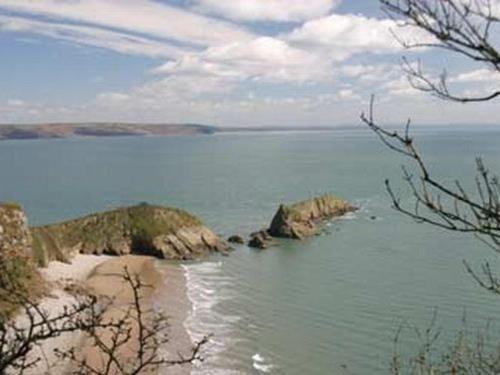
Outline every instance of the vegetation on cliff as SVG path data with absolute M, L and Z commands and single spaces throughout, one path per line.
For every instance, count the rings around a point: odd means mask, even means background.
M 3 124 L 0 128 L 0 140 L 7 139 L 14 139 L 18 140 L 27 139 L 45 139 L 56 138 L 81 137 L 131 136 L 145 136 L 180 135 L 211 134 L 215 132 L 216 128 L 211 126 L 195 124 L 151 124 L 117 123 L 56 123 L 52 124 L 37 124 L 33 125 L 7 124 Z
M 199 219 L 185 211 L 173 208 L 142 204 L 136 206 L 121 208 L 106 212 L 94 214 L 81 218 L 57 224 L 32 228 L 34 257 L 39 265 L 44 266 L 51 260 L 69 261 L 76 253 L 122 255 L 133 253 L 151 255 L 168 259 L 190 259 L 204 256 L 213 251 L 225 252 L 229 247 L 211 231 L 203 225 Z
M 319 233 L 321 224 L 330 219 L 341 216 L 349 212 L 355 211 L 357 208 L 353 206 L 346 201 L 330 194 L 326 194 L 321 196 L 289 205 L 281 204 L 274 216 L 268 229 L 258 231 L 251 234 L 248 246 L 256 248 L 263 249 L 273 246 L 275 242 L 273 238 L 281 238 L 302 239 Z
M 10 303 L 4 294 L 6 290 L 14 291 L 21 296 L 29 293 L 35 296 L 42 288 L 41 279 L 32 260 L 31 253 L 31 236 L 27 224 L 27 220 L 21 207 L 14 203 L 0 203 L 0 321 L 4 318 L 12 313 L 16 308 L 15 304 Z
M 356 209 L 346 201 L 330 194 L 325 195 L 296 203 L 291 205 L 281 205 L 273 218 L 267 233 L 274 237 L 281 237 L 299 239 L 313 235 L 317 233 L 319 229 L 318 224 L 326 220 L 343 215 Z

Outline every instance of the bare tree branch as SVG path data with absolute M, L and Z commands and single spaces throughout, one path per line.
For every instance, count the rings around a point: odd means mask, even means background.
M 66 333 L 75 332 L 84 333 L 98 350 L 102 360 L 99 365 L 92 363 L 75 347 L 57 349 L 55 352 L 58 358 L 73 363 L 72 373 L 100 375 L 114 374 L 133 375 L 175 365 L 184 365 L 203 360 L 201 349 L 209 340 L 209 335 L 196 343 L 188 355 L 184 357 L 180 355 L 175 358 L 167 358 L 161 355 L 161 348 L 170 340 L 168 318 L 160 313 L 145 308 L 146 304 L 143 299 L 143 289 L 148 287 L 137 275 L 133 275 L 125 268 L 123 277 L 133 294 L 133 303 L 117 318 L 110 318 L 108 313 L 113 306 L 112 300 L 87 294 L 81 295 L 73 305 L 64 307 L 63 312 L 51 315 L 40 307 L 40 303 L 13 289 L 4 293 L 21 309 L 20 315 L 26 318 L 22 325 L 14 319 L 0 319 L 0 374 L 22 374 L 28 369 L 35 367 L 43 359 L 32 355 L 34 348 L 41 345 L 46 341 Z M 136 350 L 131 354 L 124 349 L 134 341 Z
M 419 29 L 429 36 L 431 41 L 419 42 L 410 42 L 399 36 L 396 30 L 392 30 L 394 35 L 401 45 L 408 49 L 421 48 L 438 48 L 466 58 L 487 68 L 491 71 L 492 81 L 500 77 L 500 49 L 497 44 L 500 40 L 498 36 L 500 32 L 500 7 L 491 0 L 380 0 L 383 10 L 402 27 L 409 27 Z M 500 88 L 491 90 L 488 94 L 474 96 L 452 93 L 449 88 L 447 71 L 443 70 L 438 80 L 429 77 L 424 71 L 421 63 L 412 64 L 404 57 L 403 62 L 403 68 L 411 85 L 418 90 L 429 93 L 443 99 L 462 103 L 490 101 L 500 96 Z

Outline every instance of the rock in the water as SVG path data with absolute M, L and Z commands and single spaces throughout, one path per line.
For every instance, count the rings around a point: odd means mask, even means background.
M 319 233 L 319 224 L 325 221 L 345 214 L 357 209 L 347 202 L 332 195 L 328 194 L 288 206 L 286 205 L 281 205 L 275 215 L 268 230 L 269 234 L 274 237 L 278 237 L 298 239 L 302 239 Z
M 142 204 L 137 206 L 116 209 L 111 211 L 95 214 L 63 223 L 32 228 L 35 254 L 38 254 L 37 259 L 41 259 L 40 265 L 44 266 L 51 260 L 69 261 L 76 253 L 95 254 L 125 255 L 129 253 L 151 255 L 166 259 L 193 259 L 205 257 L 212 252 L 226 253 L 230 247 L 209 229 L 203 225 L 199 219 L 184 211 L 173 208 Z
M 242 244 L 246 243 L 245 242 L 244 238 L 242 236 L 238 235 L 233 235 L 229 237 L 227 241 L 231 243 Z
M 262 231 L 256 232 L 251 234 L 250 237 L 248 244 L 249 247 L 261 249 L 265 249 L 275 245 L 273 238 L 269 235 L 267 231 L 263 230 Z

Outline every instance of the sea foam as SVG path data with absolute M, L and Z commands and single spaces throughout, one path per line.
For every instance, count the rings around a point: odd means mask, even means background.
M 240 320 L 239 316 L 224 314 L 217 311 L 217 306 L 221 302 L 232 298 L 230 287 L 233 283 L 230 277 L 222 273 L 222 262 L 206 262 L 186 265 L 182 266 L 185 274 L 187 287 L 187 294 L 192 306 L 191 310 L 186 319 L 184 325 L 193 342 L 197 342 L 208 334 L 213 335 L 203 354 L 205 360 L 193 366 L 191 374 L 234 374 L 238 373 L 221 364 L 221 360 L 226 360 L 222 355 L 227 348 L 235 343 L 235 339 L 231 336 L 232 326 Z
M 253 368 L 261 372 L 268 373 L 272 370 L 273 366 L 269 364 L 265 364 L 266 360 L 261 354 L 257 353 L 252 356 L 253 364 L 252 363 Z

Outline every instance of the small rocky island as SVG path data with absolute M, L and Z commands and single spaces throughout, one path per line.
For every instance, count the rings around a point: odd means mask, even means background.
M 341 216 L 349 212 L 354 212 L 357 208 L 350 204 L 346 201 L 330 194 L 325 195 L 296 203 L 291 205 L 281 205 L 275 214 L 268 229 L 253 233 L 248 244 L 250 247 L 261 248 L 266 248 L 272 246 L 274 242 L 273 238 L 288 238 L 300 240 L 320 233 L 321 225 L 326 221 Z
M 43 266 L 52 260 L 68 261 L 76 254 L 90 254 L 125 255 L 132 254 L 151 255 L 159 258 L 185 260 L 203 258 L 213 252 L 227 253 L 229 246 L 209 229 L 196 217 L 180 209 L 145 204 L 141 204 L 136 206 L 121 208 L 106 212 L 94 214 L 81 218 L 57 224 L 30 228 L 33 238 L 34 254 L 38 263 Z

